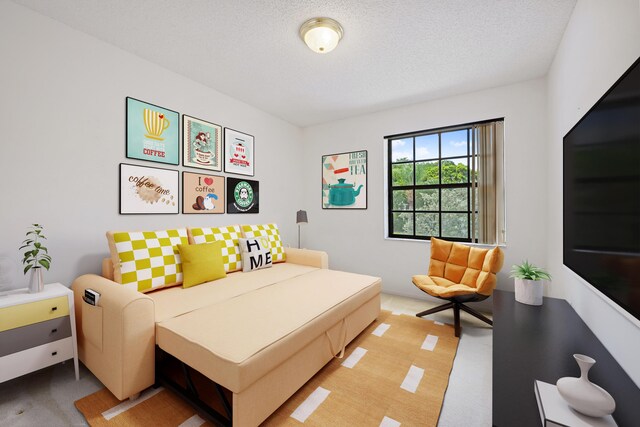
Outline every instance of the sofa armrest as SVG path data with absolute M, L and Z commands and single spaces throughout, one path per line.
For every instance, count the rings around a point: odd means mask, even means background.
M 97 275 L 89 274 L 78 277 L 72 284 L 76 317 L 79 358 L 91 371 L 117 398 L 122 400 L 135 395 L 153 384 L 155 379 L 155 323 L 154 302 L 150 297 Z M 87 287 L 101 294 L 97 307 L 83 301 L 84 291 Z
M 286 257 L 286 261 L 291 263 L 326 269 L 328 269 L 328 254 L 323 251 L 319 251 L 286 247 L 285 249 Z

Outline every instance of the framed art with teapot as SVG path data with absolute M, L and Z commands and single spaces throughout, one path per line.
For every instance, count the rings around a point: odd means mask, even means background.
M 322 209 L 367 209 L 367 151 L 363 150 L 322 156 Z

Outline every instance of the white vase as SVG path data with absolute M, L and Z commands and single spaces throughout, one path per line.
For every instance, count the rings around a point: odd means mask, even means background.
M 518 302 L 530 305 L 534 305 L 538 306 L 543 304 L 543 281 L 539 280 L 537 281 L 515 278 L 515 298 Z
M 596 417 L 602 417 L 613 413 L 615 409 L 615 402 L 612 396 L 605 390 L 589 381 L 588 376 L 589 369 L 597 362 L 592 358 L 578 353 L 573 355 L 580 368 L 581 374 L 580 378 L 568 377 L 560 378 L 556 384 L 559 393 L 571 408 L 585 415 Z
M 41 267 L 33 267 L 31 270 L 31 274 L 29 282 L 29 289 L 28 287 L 30 293 L 34 293 L 43 292 L 44 288 L 43 276 Z

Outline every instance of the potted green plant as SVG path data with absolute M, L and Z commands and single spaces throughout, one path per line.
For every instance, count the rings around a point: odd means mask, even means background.
M 525 260 L 521 264 L 512 266 L 510 277 L 515 278 L 515 295 L 516 301 L 530 305 L 542 305 L 543 299 L 543 280 L 551 280 L 551 275 L 543 269 L 532 264 Z
M 29 230 L 26 234 L 26 239 L 22 242 L 23 244 L 18 250 L 26 249 L 23 255 L 22 262 L 24 266 L 24 272 L 25 276 L 31 269 L 31 274 L 29 284 L 29 292 L 33 293 L 40 292 L 44 289 L 44 285 L 42 272 L 42 268 L 49 270 L 52 259 L 48 253 L 48 249 L 42 244 L 42 240 L 47 240 L 43 233 L 43 226 L 39 224 L 32 224 Z

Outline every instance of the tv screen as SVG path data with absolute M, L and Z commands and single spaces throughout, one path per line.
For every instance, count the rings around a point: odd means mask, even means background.
M 640 58 L 631 67 L 567 134 L 563 142 L 563 185 L 564 195 L 563 218 L 563 261 L 565 265 L 624 309 L 640 320 Z

